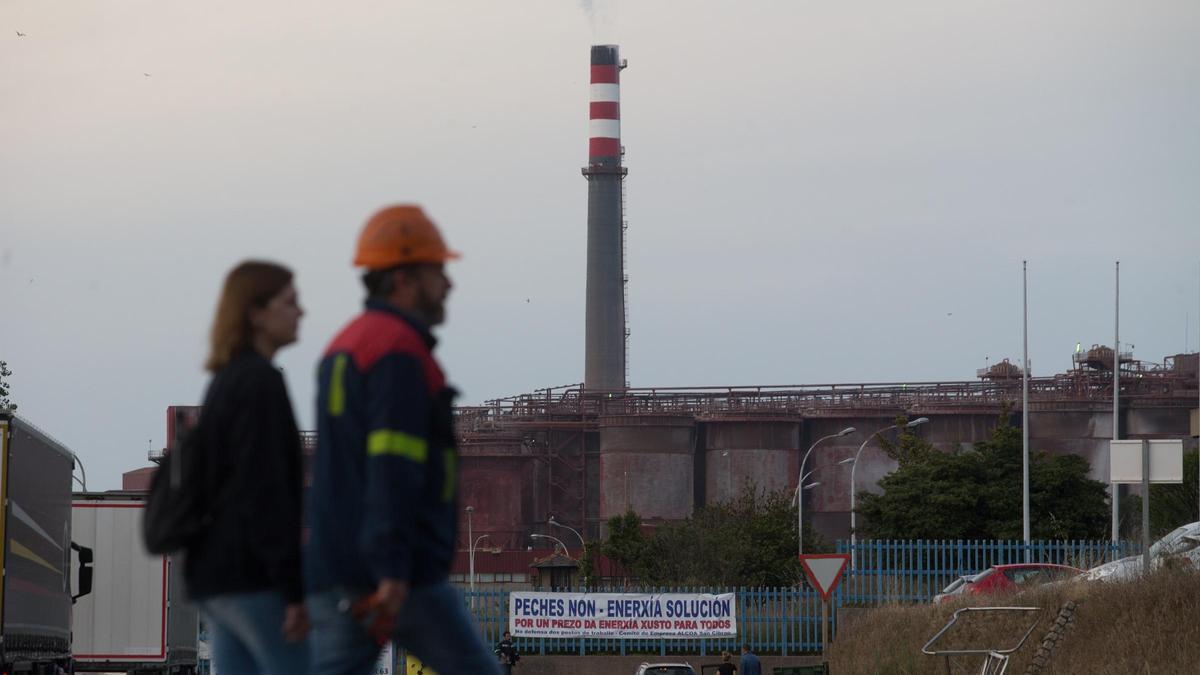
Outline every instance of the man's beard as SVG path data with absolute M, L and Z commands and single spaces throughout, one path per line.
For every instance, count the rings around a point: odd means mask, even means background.
M 428 293 L 422 288 L 417 301 L 417 310 L 427 322 L 431 326 L 439 325 L 443 323 L 445 319 L 445 299 L 435 297 L 432 293 Z

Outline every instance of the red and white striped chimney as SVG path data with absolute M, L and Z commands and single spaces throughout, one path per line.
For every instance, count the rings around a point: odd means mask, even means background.
M 611 391 L 625 389 L 627 381 L 627 329 L 625 304 L 623 182 L 627 172 L 621 161 L 619 74 L 623 67 L 617 45 L 595 45 L 591 49 L 589 160 L 582 173 L 588 181 L 586 313 L 585 324 L 585 389 L 593 391 Z
M 619 77 L 621 66 L 617 45 L 598 45 L 592 47 L 591 62 L 589 164 L 593 166 L 618 166 L 621 161 Z

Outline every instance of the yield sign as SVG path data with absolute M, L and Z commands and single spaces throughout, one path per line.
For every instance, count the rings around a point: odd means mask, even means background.
M 818 591 L 824 601 L 828 601 L 833 591 L 838 584 L 850 558 L 849 554 L 806 554 L 799 556 L 800 561 L 804 568 L 809 581 Z

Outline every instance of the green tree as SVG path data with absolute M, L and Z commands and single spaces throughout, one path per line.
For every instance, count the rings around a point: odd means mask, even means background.
M 11 401 L 11 387 L 6 379 L 11 376 L 12 372 L 8 367 L 7 362 L 0 360 L 0 413 L 7 412 L 15 412 L 19 406 Z
M 642 531 L 642 519 L 638 514 L 628 510 L 625 514 L 609 518 L 607 525 L 608 535 L 600 545 L 601 552 L 611 560 L 635 576 L 645 556 L 648 541 Z
M 881 480 L 882 494 L 859 493 L 859 513 L 866 520 L 861 532 L 870 537 L 908 539 L 1018 539 L 1022 537 L 1022 430 L 1009 424 L 1007 411 L 1003 412 L 988 438 L 975 444 L 970 451 L 941 452 L 906 428 L 894 444 L 883 440 L 884 451 L 899 462 L 899 467 Z M 1089 465 L 1083 458 L 1073 455 L 1051 455 L 1040 453 L 1030 453 L 1030 493 L 1031 537 L 1037 539 L 1096 538 L 1104 535 L 1108 511 L 1105 485 L 1088 477 Z
M 977 456 L 970 454 L 949 454 L 937 453 L 921 461 L 904 463 L 880 480 L 881 495 L 860 491 L 857 500 L 861 534 L 869 537 L 895 539 L 966 539 L 989 538 L 980 518 L 980 510 L 985 505 L 980 490 L 982 466 Z
M 1048 455 L 1044 453 L 1031 453 L 1030 474 L 1030 491 L 1031 537 L 1035 539 L 1104 539 L 1111 525 L 1111 514 L 1105 485 L 1088 477 L 1091 465 L 1079 455 Z
M 657 586 L 777 586 L 795 584 L 802 576 L 797 559 L 796 511 L 788 491 L 766 492 L 747 484 L 734 500 L 701 508 L 687 520 L 658 526 L 649 537 L 642 533 L 640 518 L 632 512 L 609 520 L 608 536 L 600 547 L 606 555 L 627 569 L 642 584 Z M 805 537 L 807 552 L 828 551 L 831 547 L 807 527 Z

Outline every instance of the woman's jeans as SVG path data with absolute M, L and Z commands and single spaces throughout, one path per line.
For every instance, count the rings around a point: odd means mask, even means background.
M 306 642 L 287 642 L 282 632 L 286 604 L 282 595 L 275 591 L 224 594 L 201 600 L 197 603 L 207 621 L 212 643 L 212 655 L 219 675 L 295 675 L 308 673 L 308 646 Z

